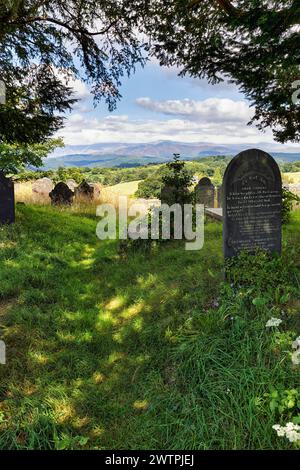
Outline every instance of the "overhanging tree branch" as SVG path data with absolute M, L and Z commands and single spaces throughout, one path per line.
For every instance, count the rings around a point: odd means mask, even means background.
M 219 7 L 229 15 L 234 16 L 238 16 L 242 13 L 228 0 L 214 0 L 216 4 L 218 4 Z M 200 5 L 202 2 L 202 0 L 193 0 L 190 2 L 190 6 L 192 7 Z
M 37 22 L 49 22 L 56 25 L 66 29 L 74 34 L 85 34 L 89 36 L 94 36 L 106 34 L 111 28 L 117 24 L 117 20 L 110 23 L 107 27 L 102 30 L 94 32 L 88 30 L 84 28 L 76 28 L 72 26 L 66 22 L 53 18 L 47 17 L 35 17 L 31 18 L 27 18 L 24 20 L 11 21 L 7 24 L 16 26 L 25 25 Z

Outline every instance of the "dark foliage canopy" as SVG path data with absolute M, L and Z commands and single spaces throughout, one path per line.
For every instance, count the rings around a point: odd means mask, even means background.
M 292 100 L 294 82 L 300 79 L 300 43 L 299 39 L 300 19 L 300 0 L 70 0 L 66 1 L 50 0 L 0 0 L 0 80 L 5 82 L 7 98 L 6 105 L 0 105 L 0 139 L 10 142 L 39 142 L 52 135 L 63 123 L 63 113 L 72 107 L 74 99 L 65 78 L 71 75 L 81 78 L 90 84 L 96 102 L 105 99 L 111 111 L 120 97 L 121 77 L 134 71 L 136 65 L 145 63 L 145 54 L 156 57 L 163 66 L 179 66 L 181 74 L 199 78 L 206 78 L 213 84 L 228 78 L 237 84 L 253 106 L 254 112 L 253 122 L 261 129 L 271 128 L 276 139 L 281 142 L 300 140 L 300 105 Z
M 71 77 L 79 77 L 90 84 L 95 100 L 105 99 L 111 111 L 120 97 L 119 90 L 123 73 L 130 74 L 137 64 L 143 64 L 142 45 L 136 37 L 133 20 L 134 16 L 130 11 L 129 1 L 100 0 L 96 1 L 86 0 L 0 0 L 0 79 L 6 85 L 6 105 L 0 105 L 0 141 L 26 143 L 30 144 L 43 141 L 63 125 L 63 113 L 71 108 L 75 101 L 69 83 Z
M 224 0 L 152 0 L 146 3 L 148 7 L 144 12 L 144 21 L 145 29 L 151 37 L 151 53 L 157 57 L 162 65 L 180 67 L 182 75 L 188 74 L 193 77 L 206 78 L 213 84 L 228 78 L 238 85 L 254 107 L 254 116 L 252 122 L 256 123 L 261 130 L 270 127 L 273 131 L 275 139 L 281 142 L 300 140 L 300 102 L 293 102 L 292 97 L 294 92 L 295 81 L 300 80 L 300 0 L 238 0 L 234 1 Z

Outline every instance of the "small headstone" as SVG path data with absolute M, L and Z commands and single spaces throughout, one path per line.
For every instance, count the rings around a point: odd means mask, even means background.
M 0 170 L 0 224 L 11 224 L 15 222 L 15 206 L 14 187 L 14 183 L 10 178 L 6 178 L 3 172 Z
M 37 194 L 40 195 L 44 196 L 48 196 L 49 194 L 52 190 L 54 186 L 52 180 L 49 178 L 45 177 L 37 180 L 32 184 L 32 191 Z
M 84 180 L 80 183 L 80 184 L 75 190 L 75 196 L 78 197 L 92 199 L 94 195 L 94 188 L 88 183 Z
M 223 190 L 222 185 L 216 188 L 217 198 L 217 208 L 222 208 L 223 202 Z
M 71 205 L 73 201 L 74 196 L 74 192 L 64 183 L 60 181 L 50 193 L 49 195 L 51 199 L 51 204 L 54 205 Z
M 75 180 L 71 179 L 70 179 L 66 181 L 66 183 L 70 190 L 71 189 L 73 191 L 75 191 L 75 189 L 78 185 Z
M 235 256 L 243 249 L 253 251 L 258 248 L 272 253 L 281 251 L 281 226 L 282 204 L 282 184 L 280 171 L 276 162 L 269 154 L 257 149 L 251 149 L 240 153 L 230 162 L 226 170 L 223 181 L 223 242 L 225 259 Z
M 199 181 L 195 188 L 195 202 L 198 204 L 202 204 L 206 207 L 207 207 L 214 208 L 215 190 L 214 186 L 209 178 L 205 177 Z
M 100 198 L 101 194 L 101 188 L 102 190 L 101 184 L 97 183 L 89 183 L 89 184 L 93 189 L 94 190 L 93 194 L 93 198 L 97 200 L 98 199 Z

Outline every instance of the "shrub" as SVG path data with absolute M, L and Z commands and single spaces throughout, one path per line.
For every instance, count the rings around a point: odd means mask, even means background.
M 293 209 L 293 205 L 295 201 L 297 205 L 300 203 L 300 197 L 290 191 L 285 187 L 283 187 L 282 192 L 282 223 L 285 224 L 289 223 L 291 218 L 291 213 Z

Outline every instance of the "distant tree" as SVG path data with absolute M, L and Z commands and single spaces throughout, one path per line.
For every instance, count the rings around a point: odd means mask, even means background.
M 139 184 L 137 192 L 135 193 L 136 197 L 147 198 L 160 198 L 161 190 L 164 185 L 176 187 L 176 190 L 179 198 L 185 198 L 189 199 L 189 192 L 187 189 L 191 182 L 193 176 L 193 172 L 187 169 L 185 161 L 180 161 L 180 157 L 179 154 L 175 154 L 172 161 L 164 165 L 160 165 L 158 169 L 154 171 L 149 168 L 146 178 L 142 181 Z M 141 177 L 145 177 L 145 175 L 141 173 Z
M 42 160 L 57 147 L 62 147 L 63 143 L 61 139 L 50 139 L 42 143 L 29 145 L 27 144 L 11 144 L 0 142 L 0 167 L 5 173 L 10 174 L 16 173 L 29 165 L 36 167 L 42 167 Z
M 166 166 L 161 166 L 157 171 L 152 171 L 150 175 L 147 176 L 144 180 L 140 182 L 138 186 L 138 190 L 136 191 L 135 196 L 141 198 L 149 198 L 147 199 L 156 198 L 160 198 L 161 191 L 163 184 L 163 177 L 167 172 L 168 170 Z
M 163 184 L 168 187 L 174 188 L 174 202 L 183 205 L 192 202 L 192 195 L 189 189 L 192 183 L 193 176 L 192 172 L 185 168 L 185 162 L 180 160 L 180 154 L 174 154 L 173 160 L 166 164 L 168 171 L 162 178 Z

